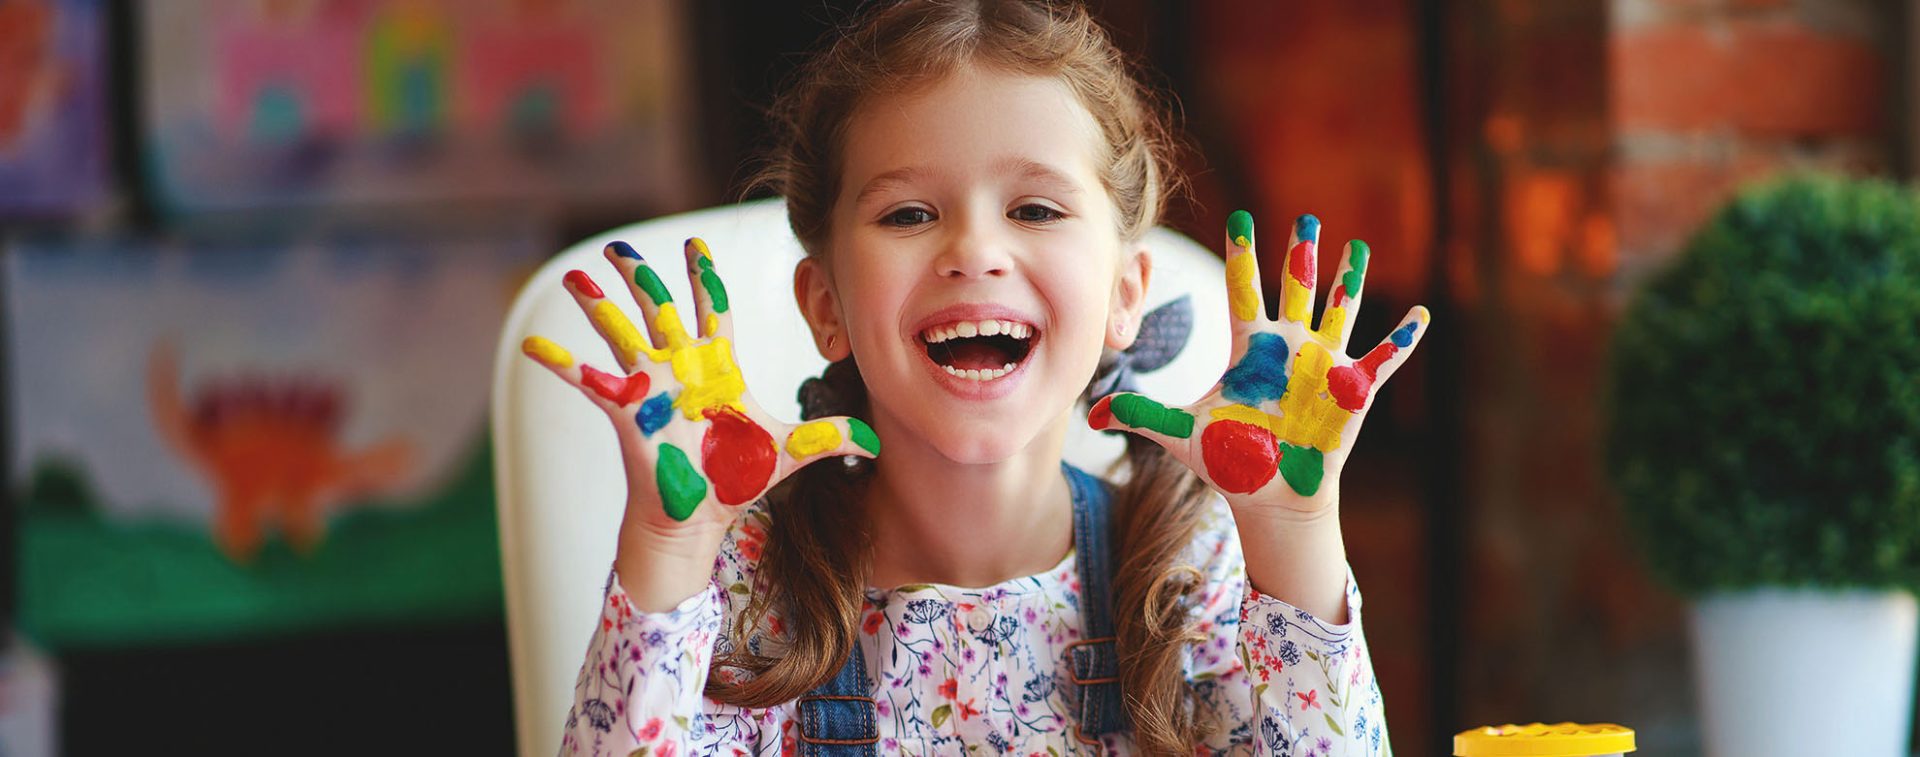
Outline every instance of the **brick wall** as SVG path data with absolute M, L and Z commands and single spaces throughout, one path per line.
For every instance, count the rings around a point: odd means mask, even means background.
M 1449 35 L 1450 58 L 1459 61 L 1448 96 L 1457 139 L 1448 156 L 1456 181 L 1448 262 L 1468 345 L 1465 402 L 1470 524 L 1460 727 L 1485 723 L 1570 720 L 1621 722 L 1637 729 L 1644 756 L 1700 753 L 1683 601 L 1651 583 L 1636 554 L 1601 466 L 1602 408 L 1598 405 L 1610 330 L 1634 285 L 1677 252 L 1689 236 L 1741 183 L 1794 169 L 1887 173 L 1896 155 L 1901 19 L 1892 4 L 1870 0 L 1492 0 L 1473 4 Z
M 1617 159 L 1613 182 L 1622 256 L 1630 275 L 1667 257 L 1737 184 L 1784 170 L 1802 169 L 1879 172 L 1890 167 L 1894 83 L 1900 78 L 1890 37 L 1898 22 L 1885 4 L 1859 0 L 1612 0 L 1610 56 L 1613 142 Z

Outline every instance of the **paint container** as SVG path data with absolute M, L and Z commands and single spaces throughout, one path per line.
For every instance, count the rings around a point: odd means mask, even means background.
M 1457 757 L 1616 757 L 1635 750 L 1634 731 L 1612 723 L 1582 724 L 1567 722 L 1549 725 L 1535 722 L 1527 725 L 1507 725 L 1483 727 L 1461 732 L 1455 736 L 1453 754 Z

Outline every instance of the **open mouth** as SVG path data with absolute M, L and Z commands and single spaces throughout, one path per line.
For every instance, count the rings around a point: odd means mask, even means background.
M 971 381 L 993 381 L 1014 372 L 1029 354 L 1038 329 L 1026 323 L 1002 320 L 957 321 L 930 328 L 921 333 L 920 337 L 929 357 L 951 375 Z

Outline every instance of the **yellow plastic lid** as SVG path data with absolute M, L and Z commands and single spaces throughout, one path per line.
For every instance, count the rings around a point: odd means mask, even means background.
M 1631 752 L 1635 750 L 1634 731 L 1612 723 L 1584 724 L 1566 722 L 1549 725 L 1536 722 L 1531 724 L 1491 726 L 1464 731 L 1455 736 L 1453 754 L 1457 757 L 1583 757 Z

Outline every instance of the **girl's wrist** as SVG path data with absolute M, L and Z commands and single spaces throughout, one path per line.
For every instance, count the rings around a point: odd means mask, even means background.
M 614 565 L 616 576 L 637 610 L 653 613 L 670 611 L 711 584 L 715 561 L 725 536 L 725 528 L 694 528 L 681 531 L 662 531 L 643 524 L 623 524 L 617 547 Z
M 1249 584 L 1257 591 L 1305 611 L 1335 626 L 1348 622 L 1345 611 L 1346 557 L 1337 506 L 1329 506 L 1311 514 L 1285 511 L 1281 508 L 1249 508 L 1235 511 L 1236 525 L 1241 540 Z

